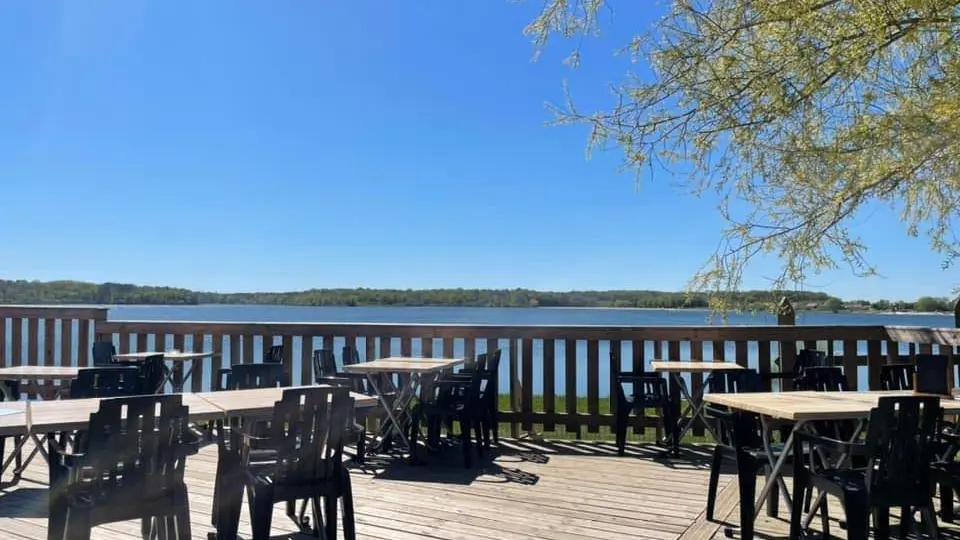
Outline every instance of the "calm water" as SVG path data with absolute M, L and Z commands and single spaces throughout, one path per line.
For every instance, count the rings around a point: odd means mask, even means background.
M 377 307 L 314 307 L 205 305 L 201 306 L 112 306 L 108 316 L 112 320 L 177 321 L 382 323 L 537 325 L 675 325 L 686 326 L 710 324 L 709 312 L 693 310 L 635 310 L 503 308 Z M 798 325 L 892 325 L 942 327 L 953 327 L 953 316 L 807 313 L 798 315 Z M 731 315 L 729 323 L 735 325 L 776 325 L 775 317 L 768 314 L 756 315 Z M 533 389 L 535 394 L 542 393 L 542 343 L 535 340 L 533 353 L 534 367 Z M 585 342 L 578 345 L 578 395 L 586 395 L 586 359 Z M 556 371 L 556 388 L 559 394 L 565 388 L 563 344 L 558 342 L 555 354 L 558 364 Z M 609 363 L 601 360 L 600 370 L 601 396 L 609 395 Z M 302 342 L 295 340 L 292 355 L 295 360 L 293 373 L 300 373 L 299 359 Z M 504 390 L 510 377 L 508 358 L 504 357 L 501 378 Z M 172 337 L 158 347 L 150 336 L 147 349 L 167 349 L 173 346 Z M 631 343 L 623 343 L 622 359 L 632 358 Z M 749 352 L 750 366 L 757 366 L 757 351 L 754 345 Z M 609 357 L 609 344 L 601 342 L 600 359 Z M 455 345 L 455 355 L 464 356 L 464 343 L 459 339 Z M 713 358 L 712 346 L 707 342 L 704 346 L 704 358 Z M 413 355 L 420 355 L 420 340 L 413 340 Z M 646 358 L 654 358 L 653 343 L 647 343 Z M 394 339 L 390 353 L 399 354 L 399 339 Z M 861 367 L 859 378 L 862 389 L 866 378 L 866 369 Z M 682 347 L 680 360 L 689 358 L 689 347 Z M 476 353 L 485 352 L 485 340 L 476 344 Z M 734 350 L 732 342 L 727 346 L 726 357 L 733 358 Z M 343 339 L 336 339 L 332 347 L 339 353 Z M 213 344 L 208 336 L 202 348 L 209 350 Z M 259 338 L 253 347 L 255 351 L 263 350 Z M 325 345 L 318 339 L 309 347 L 317 348 Z M 433 347 L 436 355 L 442 350 L 438 341 Z M 861 345 L 858 355 L 866 355 L 865 345 Z M 229 343 L 225 345 L 225 358 L 229 358 Z M 836 343 L 835 350 L 842 354 L 841 343 Z M 779 353 L 774 343 L 772 353 L 775 358 Z M 61 363 L 57 346 L 55 363 Z M 209 376 L 204 379 L 204 388 L 210 385 Z M 360 350 L 363 356 L 366 348 L 361 341 Z M 4 357 L 11 358 L 9 346 Z M 192 344 L 188 337 L 185 346 L 189 348 Z M 207 367 L 203 372 L 209 374 L 211 370 Z M 826 341 L 819 345 L 825 349 Z M 44 350 L 42 342 L 38 350 Z

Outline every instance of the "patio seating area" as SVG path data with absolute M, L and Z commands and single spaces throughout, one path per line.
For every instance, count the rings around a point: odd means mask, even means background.
M 455 455 L 429 468 L 410 468 L 404 460 L 373 458 L 363 465 L 350 468 L 357 510 L 356 519 L 359 540 L 408 540 L 430 538 L 439 540 L 482 539 L 498 540 L 651 539 L 709 540 L 725 538 L 725 526 L 737 526 L 737 483 L 733 474 L 722 474 L 715 522 L 707 521 L 705 514 L 710 448 L 706 446 L 684 446 L 679 457 L 664 461 L 656 457 L 661 448 L 650 445 L 628 445 L 626 457 L 618 457 L 614 444 L 565 441 L 504 440 L 493 458 L 474 469 L 465 469 Z M 39 461 L 32 462 L 19 485 L 0 489 L 0 528 L 10 539 L 47 540 L 47 468 Z M 194 539 L 205 540 L 214 530 L 210 523 L 217 458 L 217 449 L 212 443 L 187 460 L 186 474 Z M 763 513 L 757 521 L 757 538 L 776 540 L 789 538 L 789 509 L 781 502 L 779 517 L 772 518 Z M 141 538 L 139 521 L 108 524 L 93 530 L 92 540 L 132 540 Z M 298 532 L 279 506 L 275 508 L 272 539 L 304 539 L 311 537 Z M 838 524 L 844 515 L 838 504 L 830 502 L 834 534 L 844 535 Z M 941 538 L 960 538 L 960 529 L 942 523 Z M 249 516 L 245 507 L 241 516 L 241 538 L 249 538 Z M 812 530 L 819 531 L 819 521 L 814 521 Z

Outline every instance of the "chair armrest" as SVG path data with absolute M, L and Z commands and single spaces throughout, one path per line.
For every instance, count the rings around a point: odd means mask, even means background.
M 819 448 L 825 448 L 830 450 L 848 453 L 855 449 L 864 447 L 865 445 L 859 442 L 849 442 L 807 433 L 794 433 L 796 443 L 806 443 L 810 449 Z
M 316 384 L 324 384 L 334 386 L 347 386 L 352 387 L 355 382 L 353 378 L 336 376 L 338 377 L 317 377 L 315 380 Z

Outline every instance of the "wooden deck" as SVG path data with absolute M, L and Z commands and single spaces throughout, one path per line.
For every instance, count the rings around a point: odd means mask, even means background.
M 470 471 L 463 468 L 456 451 L 429 466 L 411 468 L 404 462 L 388 458 L 376 459 L 353 471 L 358 537 L 367 540 L 410 540 L 426 538 L 440 540 L 566 540 L 603 539 L 700 540 L 724 538 L 723 523 L 706 522 L 704 514 L 709 467 L 708 448 L 687 448 L 681 458 L 665 461 L 656 458 L 659 449 L 650 445 L 631 446 L 629 457 L 617 458 L 612 443 L 504 441 L 502 449 L 490 460 Z M 0 526 L 5 538 L 46 540 L 46 465 L 37 458 L 19 485 L 0 491 Z M 206 540 L 209 526 L 217 448 L 209 444 L 187 463 L 194 539 Z M 731 524 L 737 523 L 737 484 L 731 475 L 722 476 L 716 517 Z M 94 530 L 92 540 L 131 540 L 140 538 L 138 522 L 110 524 Z M 780 519 L 762 518 L 757 525 L 758 538 L 786 540 L 788 511 L 783 507 Z M 276 506 L 273 539 L 306 539 L 284 515 L 282 505 Z M 241 524 L 241 538 L 248 538 L 249 525 L 245 509 Z M 844 532 L 835 524 L 833 534 L 843 536 Z M 834 522 L 843 513 L 832 508 Z M 944 537 L 958 538 L 949 531 Z

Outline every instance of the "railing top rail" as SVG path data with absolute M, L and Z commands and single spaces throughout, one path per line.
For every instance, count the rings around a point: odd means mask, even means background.
M 936 328 L 913 326 L 885 326 L 885 330 L 890 341 L 924 344 L 935 344 L 953 346 L 960 346 L 960 329 L 952 328 Z
M 109 308 L 100 306 L 78 305 L 0 305 L 0 318 L 45 318 L 54 319 L 61 318 L 106 320 Z
M 101 333 L 178 333 L 300 335 L 353 335 L 362 334 L 422 337 L 506 337 L 596 339 L 677 340 L 724 340 L 728 341 L 755 340 L 812 340 L 821 339 L 852 340 L 887 339 L 887 332 L 884 326 L 755 326 L 751 325 L 723 326 L 567 325 L 440 324 L 422 323 L 274 322 L 206 321 L 136 321 L 108 320 L 97 324 L 97 331 Z

